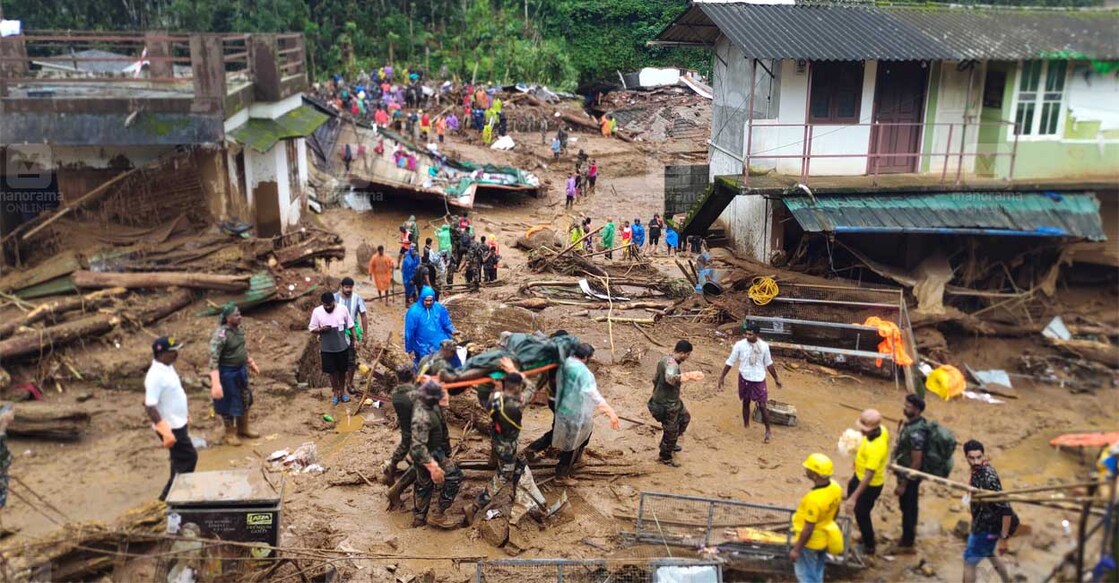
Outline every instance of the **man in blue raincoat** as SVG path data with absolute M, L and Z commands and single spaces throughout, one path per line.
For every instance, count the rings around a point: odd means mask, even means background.
M 407 251 L 401 263 L 401 275 L 405 290 L 406 297 L 405 304 L 407 305 L 413 302 L 416 298 L 417 289 L 413 283 L 414 276 L 420 261 L 413 245 Z
M 405 350 L 413 355 L 414 361 L 418 364 L 420 359 L 438 350 L 443 340 L 451 338 L 455 331 L 448 310 L 440 303 L 435 301 L 434 290 L 428 286 L 424 286 L 420 294 L 420 301 L 410 307 L 406 313 L 404 334 Z
M 644 246 L 646 238 L 646 231 L 639 218 L 635 218 L 632 227 L 632 242 L 635 250 L 642 248 Z

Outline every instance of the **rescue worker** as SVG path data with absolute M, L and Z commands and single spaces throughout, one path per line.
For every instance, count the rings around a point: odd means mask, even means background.
M 383 471 L 385 484 L 389 486 L 395 484 L 399 463 L 405 459 L 411 446 L 411 424 L 416 396 L 416 389 L 412 367 L 405 365 L 396 370 L 398 384 L 391 393 L 391 402 L 398 421 L 401 440 Z
M 465 276 L 467 283 L 473 284 L 471 290 L 476 291 L 480 290 L 481 277 L 481 270 L 484 257 L 484 246 L 476 241 L 471 240 L 465 258 L 466 266 Z
M 871 513 L 884 487 L 886 467 L 888 463 L 889 435 L 882 423 L 881 413 L 874 409 L 865 409 L 856 421 L 856 426 L 863 436 L 859 443 L 854 462 L 854 474 L 848 483 L 845 510 L 854 516 L 862 537 L 863 555 L 872 556 L 876 553 L 876 538 Z
M 436 527 L 453 528 L 460 523 L 447 516 L 446 512 L 455 500 L 464 477 L 463 472 L 450 460 L 449 442 L 441 410 L 449 404 L 447 392 L 437 382 L 427 381 L 418 390 L 411 426 L 411 439 L 410 454 L 417 473 L 414 488 L 414 517 L 412 527 L 416 528 L 427 524 L 431 498 L 436 485 L 441 486 L 439 501 L 432 522 Z
M 687 340 L 681 340 L 676 343 L 672 354 L 662 357 L 658 363 L 653 382 L 653 393 L 648 403 L 648 408 L 653 418 L 662 424 L 663 435 L 660 445 L 659 462 L 676 468 L 680 465 L 673 459 L 673 454 L 681 449 L 676 442 L 686 430 L 691 420 L 690 414 L 680 398 L 681 383 L 703 379 L 702 372 L 697 371 L 682 373 L 679 366 L 690 357 L 693 347 Z
M 249 380 L 249 372 L 259 375 L 260 371 L 253 359 L 248 356 L 244 330 L 241 328 L 242 316 L 238 308 L 232 304 L 227 304 L 221 311 L 219 327 L 212 334 L 209 345 L 209 364 L 214 413 L 222 418 L 225 429 L 223 443 L 237 447 L 241 443 L 239 437 L 256 438 L 261 436 L 250 429 L 248 413 L 253 401 Z
M 483 259 L 484 281 L 489 282 L 493 282 L 497 280 L 497 270 L 500 257 L 496 244 L 491 241 L 483 247 Z M 485 242 L 484 236 L 482 241 Z
M 455 331 L 448 312 L 444 306 L 435 300 L 434 291 L 429 287 L 424 287 L 420 295 L 420 301 L 409 308 L 405 316 L 405 327 L 404 334 L 405 350 L 413 355 L 414 361 L 418 365 L 420 359 L 438 350 L 443 340 L 451 338 Z
M 524 455 L 519 452 L 518 441 L 522 426 L 524 377 L 518 372 L 510 372 L 499 380 L 495 380 L 496 388 L 491 394 L 485 406 L 491 422 L 491 457 L 496 466 L 496 471 L 490 487 L 482 491 L 477 502 L 477 508 L 484 508 L 494 500 L 504 514 L 510 508 L 515 496 L 515 488 L 521 477 L 527 464 Z
M 813 487 L 801 500 L 792 519 L 795 542 L 788 556 L 794 564 L 794 570 L 797 581 L 801 583 L 823 583 L 826 555 L 836 542 L 828 540 L 839 537 L 838 546 L 842 549 L 842 533 L 835 521 L 843 495 L 842 488 L 831 478 L 834 466 L 829 457 L 821 453 L 812 453 L 803 464 L 806 477 L 814 483 Z

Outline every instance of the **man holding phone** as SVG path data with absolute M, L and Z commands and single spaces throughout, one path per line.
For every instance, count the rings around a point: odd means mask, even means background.
M 163 447 L 169 449 L 170 461 L 170 476 L 159 497 L 161 501 L 165 499 L 177 474 L 194 472 L 198 456 L 188 432 L 189 416 L 188 401 L 179 376 L 173 366 L 183 345 L 173 338 L 164 336 L 157 339 L 152 344 L 153 360 L 145 378 L 145 408 L 153 424 L 154 429 L 161 439 Z

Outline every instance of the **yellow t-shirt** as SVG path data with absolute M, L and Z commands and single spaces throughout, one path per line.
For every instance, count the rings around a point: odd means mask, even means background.
M 874 469 L 874 474 L 870 481 L 869 486 L 875 487 L 883 485 L 885 480 L 885 469 L 888 461 L 889 437 L 886 427 L 882 427 L 880 435 L 871 442 L 865 435 L 860 441 L 855 459 L 855 477 L 861 481 L 868 469 Z
M 824 528 L 827 524 L 833 522 L 838 512 L 842 500 L 843 492 L 841 487 L 833 480 L 829 480 L 828 485 L 815 487 L 802 498 L 793 517 L 793 541 L 797 540 L 807 521 L 816 525 L 804 548 L 812 550 L 822 550 L 827 548 L 827 535 Z

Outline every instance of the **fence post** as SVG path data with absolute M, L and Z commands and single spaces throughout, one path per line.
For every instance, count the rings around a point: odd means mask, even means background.
M 704 546 L 709 548 L 710 544 L 710 538 L 713 526 L 713 521 L 714 509 L 715 507 L 713 502 L 708 502 L 708 509 L 707 524 L 705 533 L 705 537 Z
M 639 539 L 643 531 L 643 510 L 646 494 L 642 493 L 639 499 L 639 507 L 637 516 L 636 529 L 636 533 Z
M 557 583 L 564 583 L 564 577 L 563 564 L 557 564 Z
M 475 583 L 483 583 L 483 561 L 478 561 L 476 564 L 476 574 Z

